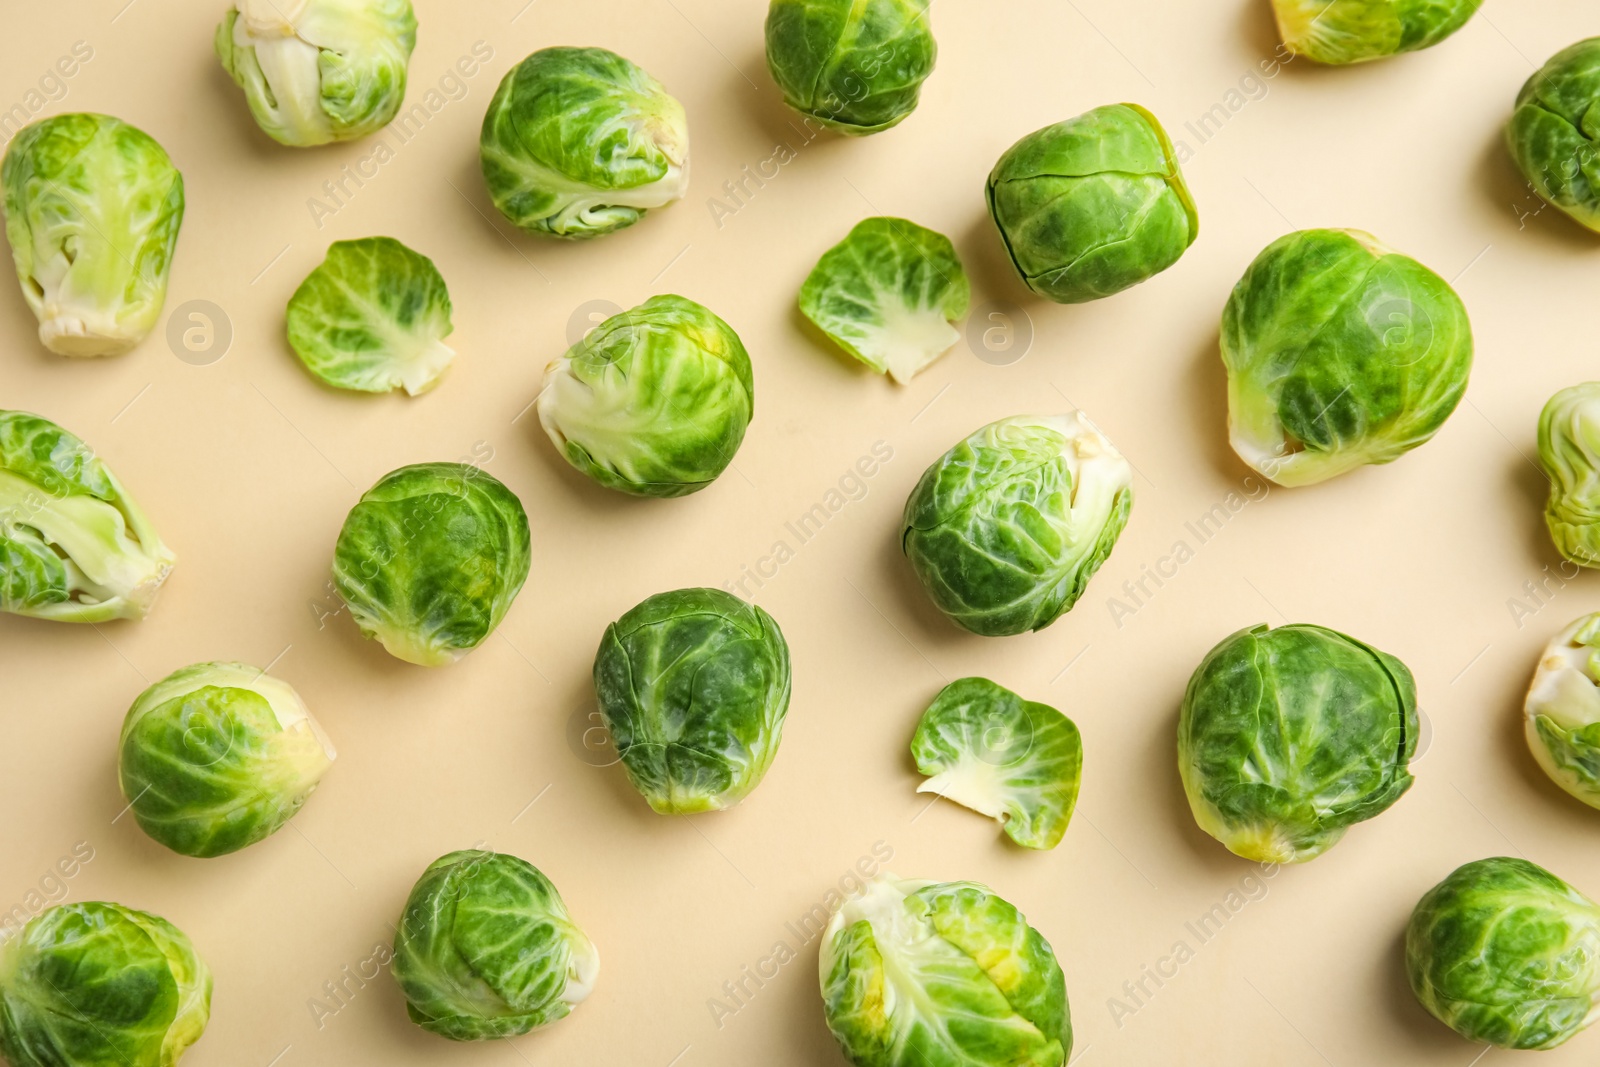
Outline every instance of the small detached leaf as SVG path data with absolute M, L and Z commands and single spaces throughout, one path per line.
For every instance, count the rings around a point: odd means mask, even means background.
M 401 388 L 414 397 L 436 386 L 456 355 L 441 340 L 452 332 L 451 301 L 444 281 L 431 260 L 389 237 L 334 242 L 324 263 L 308 276 L 288 303 L 288 341 L 308 370 L 324 383 L 337 388 L 366 392 L 387 392 Z
M 872 217 L 857 224 L 844 240 L 823 255 L 802 286 L 798 303 L 803 314 L 856 359 L 904 384 L 955 344 L 961 336 L 953 324 L 967 315 L 971 285 L 949 238 L 899 217 Z
M 1082 748 L 1080 733 L 1072 721 L 1052 707 L 1023 700 L 1019 695 L 985 678 L 974 677 L 957 680 L 944 688 L 924 713 L 910 745 L 920 772 L 931 777 L 918 787 L 918 792 L 932 792 L 1000 821 L 1006 835 L 1025 848 L 1052 849 L 1061 841 L 1072 815 L 1081 784 Z

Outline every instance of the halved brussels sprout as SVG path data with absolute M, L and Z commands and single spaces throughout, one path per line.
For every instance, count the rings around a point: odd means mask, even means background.
M 40 342 L 53 353 L 75 357 L 116 355 L 142 342 L 159 320 L 165 301 L 172 258 L 185 208 L 183 178 L 159 143 L 140 130 L 114 117 L 76 112 L 52 117 L 25 127 L 11 143 L 0 166 L 8 238 L 24 298 L 38 320 Z
M 906 502 L 902 524 L 902 549 L 934 603 L 957 625 L 984 636 L 1014 635 L 1048 626 L 1073 606 L 1112 549 L 1127 520 L 1132 500 L 1132 471 L 1126 460 L 1080 411 L 1060 416 L 1015 416 L 989 424 L 962 441 L 927 469 Z
M 593 674 L 600 712 L 630 781 L 657 813 L 676 814 L 726 809 L 738 803 L 759 785 L 778 750 L 791 692 L 789 648 L 775 621 L 764 611 L 716 588 L 692 588 L 657 594 L 640 603 L 607 628 L 595 659 Z
M 1600 382 L 1590 382 L 1565 388 L 1552 396 L 1543 409 L 1538 426 L 1538 449 L 1540 465 L 1550 482 L 1550 492 L 1544 516 L 1554 544 L 1565 558 L 1584 567 L 1600 567 Z
M 145 617 L 176 559 L 109 468 L 79 438 L 41 417 L 18 411 L 0 411 L 0 610 L 49 620 L 92 623 Z
M 566 461 L 604 486 L 637 496 L 678 497 L 704 489 L 730 465 L 753 416 L 753 382 L 750 358 L 734 329 L 704 306 L 677 295 L 658 295 L 639 306 L 608 318 L 547 368 L 537 403 L 540 423 Z
M 1483 0 L 1272 0 L 1281 37 L 1290 52 L 1323 64 L 1338 65 L 1358 63 L 1431 47 L 1460 30 L 1482 4 Z
M 1467 1040 L 1513 1049 L 1549 1049 L 1560 1045 L 1600 1016 L 1600 906 L 1548 871 L 1525 860 L 1497 856 L 1462 865 L 1422 897 L 1409 919 L 1405 940 L 1406 965 L 1412 989 L 1424 1008 Z
M 505 76 L 487 110 L 480 137 L 480 165 L 494 204 L 509 221 L 527 232 L 573 238 L 600 236 L 636 223 L 649 209 L 663 207 L 684 196 L 688 188 L 689 136 L 684 108 L 659 82 L 628 60 L 603 48 L 551 47 L 533 53 Z
M 970 299 L 970 283 L 951 242 L 943 235 L 903 219 L 876 216 L 859 222 L 844 240 L 824 254 L 801 287 L 799 302 L 801 312 L 850 354 L 874 370 L 904 384 L 958 341 L 961 333 L 952 325 L 965 316 Z
M 404 100 L 409 59 L 415 46 L 417 25 L 410 0 L 235 0 L 215 34 L 214 47 L 224 68 L 245 93 L 250 110 L 260 128 L 280 144 L 303 147 L 356 139 L 375 132 L 395 118 Z
M 1536 193 L 1590 230 L 1600 232 L 1600 117 L 1600 36 L 1581 41 L 1557 53 L 1522 86 L 1507 131 L 1507 141 L 1512 157 Z
M 788 106 L 846 135 L 867 135 L 893 127 L 910 115 L 917 105 L 921 86 L 934 69 L 937 51 L 929 20 L 929 0 L 771 0 L 765 27 L 767 65 Z
M 399 468 L 380 479 L 350 512 L 338 537 L 333 564 L 333 581 L 364 636 L 381 642 L 390 655 L 426 667 L 453 663 L 481 644 L 497 628 L 529 574 L 531 552 L 529 524 L 520 500 L 501 482 L 475 466 L 457 463 L 428 463 Z
M 986 182 L 988 208 L 1016 270 L 1031 290 L 1058 303 L 1080 303 L 1115 294 L 1158 274 L 1176 263 L 1198 234 L 1199 218 L 1168 136 L 1154 115 L 1136 104 L 1107 105 L 1027 135 L 999 158 Z
M 1525 737 L 1535 759 L 1554 782 L 1578 800 L 1600 809 L 1600 612 L 1576 619 L 1548 643 L 1536 669 L 1525 700 Z
M 835 912 L 823 937 L 819 970 L 826 1022 L 848 1060 L 859 1067 L 1062 1067 L 1070 1054 L 1073 1036 L 1063 973 L 1047 940 L 1008 902 L 976 882 L 905 881 L 885 873 Z
M 213 857 L 233 852 L 271 836 L 299 811 L 337 755 L 331 742 L 292 686 L 246 664 L 219 662 L 184 667 L 144 691 L 131 707 L 123 724 L 119 746 L 119 781 L 136 821 L 149 836 L 176 852 L 193 857 Z
M 1318 483 L 1366 464 L 1386 464 L 1430 440 L 1454 409 L 1465 392 L 1473 356 L 1472 332 L 1465 308 L 1449 284 L 1416 261 L 1394 251 L 1363 231 L 1322 229 L 1295 232 L 1273 242 L 1256 258 L 1232 292 L 1221 322 L 1221 350 L 1228 377 L 1230 442 L 1242 461 L 1282 486 Z
M 910 746 L 920 773 L 931 776 L 918 787 L 918 792 L 932 792 L 998 820 L 1007 836 L 1024 848 L 1053 849 L 1065 833 L 1079 793 L 1082 764 L 1082 741 L 1075 723 L 1054 708 L 1029 701 L 985 678 L 963 678 L 947 685 L 921 717 Z
M 1192 812 L 1199 826 L 1237 855 L 1264 863 L 1298 863 L 1311 860 L 1336 844 L 1350 826 L 1384 812 L 1408 790 L 1414 780 L 1407 770 L 1419 737 L 1415 689 L 1410 671 L 1396 658 L 1341 633 L 1306 623 L 1270 628 L 1260 625 L 1231 634 L 1208 653 L 1189 681 L 1181 709 L 1178 732 L 1179 769 Z
M 0 944 L 0 1050 L 11 1067 L 172 1067 L 203 1034 L 209 1018 L 213 976 L 186 936 L 165 919 L 113 903 L 88 902 L 53 906 L 30 920 L 19 935 Z
M 456 354 L 441 341 L 452 332 L 452 305 L 445 283 L 431 260 L 390 237 L 333 242 L 324 262 L 307 277 L 290 300 L 287 311 L 288 340 L 302 362 L 315 377 L 334 387 L 358 391 L 387 392 L 401 387 L 412 397 L 435 387 Z
M 592 993 L 600 968 L 597 949 L 573 920 L 555 886 L 534 866 L 514 856 L 479 849 L 449 853 L 431 864 L 413 888 L 397 929 L 391 971 L 406 998 L 409 1018 L 424 1029 L 457 1042 L 518 1036 L 563 1018 Z

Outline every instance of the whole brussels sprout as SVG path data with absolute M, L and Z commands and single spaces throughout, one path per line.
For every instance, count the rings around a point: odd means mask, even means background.
M 1600 382 L 1590 382 L 1565 388 L 1552 396 L 1543 409 L 1538 426 L 1538 449 L 1540 465 L 1551 484 L 1545 512 L 1546 523 L 1555 546 L 1566 559 L 1581 566 L 1600 567 Z
M 1073 1036 L 1063 973 L 1048 942 L 1013 905 L 978 883 L 901 880 L 885 873 L 835 912 L 823 936 L 819 970 L 826 1022 L 848 1060 L 859 1067 L 1062 1067 L 1070 1054 Z
M 1460 298 L 1444 280 L 1414 260 L 1391 250 L 1363 231 L 1322 229 L 1296 232 L 1276 240 L 1258 256 L 1235 287 L 1222 317 L 1221 350 L 1228 377 L 1230 441 L 1242 461 L 1282 486 L 1299 486 L 1323 481 L 1363 465 L 1388 463 L 1431 439 L 1464 395 L 1473 356 L 1472 330 Z
M 1290 52 L 1323 64 L 1338 65 L 1358 63 L 1431 47 L 1457 32 L 1474 14 L 1484 0 L 1272 0 L 1281 37 Z
M 145 690 L 130 708 L 122 728 L 119 749 L 119 784 L 137 822 L 152 838 L 176 852 L 193 857 L 212 857 L 231 853 L 272 835 L 298 812 L 336 756 L 333 745 L 291 686 L 243 663 L 201 663 L 183 668 Z
M 430 865 L 414 886 L 397 929 L 391 971 L 406 999 L 409 1018 L 424 1029 L 457 1042 L 517 1036 L 564 1018 L 593 991 L 600 965 L 596 948 L 571 917 L 556 887 L 535 867 L 517 857 L 478 849 L 448 853 Z
M 1198 215 L 1168 136 L 1154 115 L 1135 104 L 1108 105 L 1031 133 L 1002 154 L 986 181 L 988 209 L 1015 268 L 1031 290 L 1059 304 L 1081 303 L 1117 293 L 1150 278 L 1176 263 L 1198 234 Z
M 1520 92 L 1506 133 L 1510 153 L 1535 192 L 1585 227 L 1600 233 L 1600 118 L 1600 37 L 1583 40 L 1557 53 L 1525 83 Z
M 261 129 L 280 144 L 303 147 L 357 139 L 378 131 L 397 116 L 405 95 L 409 59 L 415 46 L 417 24 L 410 0 L 235 0 L 215 33 L 214 48 L 223 67 L 244 91 L 251 112 Z
M 1299 863 L 1313 859 L 1337 843 L 1350 826 L 1384 812 L 1408 790 L 1414 780 L 1407 769 L 1417 744 L 1418 722 L 1413 676 L 1399 660 L 1350 637 L 1319 626 L 1295 623 L 1270 630 L 1264 624 L 1238 631 L 1212 649 L 1192 675 L 1183 700 L 1178 729 L 1178 762 L 1184 788 L 1198 826 L 1241 857 L 1267 863 Z
M 1131 469 L 1126 460 L 1080 411 L 1060 416 L 1015 416 L 989 424 L 963 440 L 926 470 L 904 506 L 901 540 L 903 551 L 936 606 L 960 627 L 984 636 L 1014 635 L 1048 626 L 1073 606 L 1112 549 L 1127 520 L 1132 500 Z
M 204 1032 L 209 1016 L 213 977 L 187 937 L 167 920 L 113 903 L 87 902 L 51 907 L 28 922 L 19 935 L 0 944 L 0 1052 L 12 1067 L 173 1067 Z
M 759 785 L 777 752 L 791 692 L 790 650 L 775 621 L 764 611 L 716 588 L 692 588 L 652 595 L 607 628 L 595 659 L 593 674 L 599 709 L 631 783 L 658 814 L 677 814 L 726 809 L 738 803 Z
M 13 140 L 0 166 L 7 234 L 24 298 L 39 321 L 39 339 L 45 348 L 62 356 L 81 357 L 117 355 L 142 342 L 159 320 L 165 301 L 172 257 L 185 210 L 184 180 L 161 145 L 142 131 L 118 119 L 98 114 L 74 113 L 47 118 L 24 128 Z
M 489 106 L 479 138 L 481 168 L 494 204 L 509 221 L 527 232 L 570 238 L 590 238 L 635 224 L 649 209 L 665 206 L 685 195 L 688 186 L 689 136 L 684 108 L 655 79 L 625 58 L 601 48 L 554 47 L 534 52 L 504 77 Z
M 0 611 L 58 621 L 88 623 L 145 617 L 176 560 L 114 474 L 83 441 L 48 420 L 24 412 L 0 411 Z
M 426 667 L 454 663 L 484 641 L 500 623 L 527 577 L 530 566 L 530 532 L 525 511 L 513 492 L 478 467 L 458 463 L 428 463 L 399 468 L 380 479 L 350 512 L 338 537 L 333 564 L 333 581 L 364 636 L 381 642 L 390 655 Z
M 1528 690 L 1524 706 L 1526 740 L 1535 759 L 1552 780 L 1571 795 L 1592 807 L 1600 808 L 1600 612 L 1576 619 L 1549 642 L 1541 657 Z
M 934 69 L 938 49 L 929 24 L 929 0 L 771 0 L 765 28 L 767 66 L 789 106 L 829 128 L 848 135 L 868 135 L 896 126 L 916 109 L 922 84 Z
M 1566 1041 L 1600 1015 L 1600 907 L 1550 872 L 1525 860 L 1497 856 L 1464 864 L 1425 894 L 1414 909 L 1406 930 L 1405 953 L 1410 984 L 1419 1001 L 1433 1015 L 1468 1040 L 1513 1049 L 1550 1049 Z
M 1083 755 L 1080 732 L 1073 722 L 1053 707 L 1023 700 L 1019 695 L 987 679 L 972 676 L 948 684 L 924 712 L 910 745 L 919 772 L 930 777 L 917 788 L 944 797 L 1000 821 L 1005 834 L 1024 848 L 1053 849 L 1064 836 L 1079 793 Z
M 658 295 L 635 308 L 610 317 L 547 367 L 537 403 L 541 425 L 566 461 L 602 485 L 640 497 L 679 497 L 705 488 L 729 466 L 753 416 L 753 382 L 750 358 L 734 329 L 704 306 L 676 295 Z

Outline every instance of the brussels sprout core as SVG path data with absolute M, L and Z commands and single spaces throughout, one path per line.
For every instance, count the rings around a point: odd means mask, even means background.
M 1554 782 L 1583 803 L 1600 809 L 1600 612 L 1577 619 L 1553 638 L 1544 650 L 1525 699 L 1525 737 L 1535 759 Z

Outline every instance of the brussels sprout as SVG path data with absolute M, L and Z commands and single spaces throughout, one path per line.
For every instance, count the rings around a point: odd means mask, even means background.
M 631 310 L 610 317 L 547 367 L 537 403 L 541 424 L 559 452 L 576 468 L 604 486 L 637 496 L 678 497 L 704 489 L 729 466 L 753 416 L 753 383 L 750 359 L 737 334 L 726 322 L 698 303 L 673 295 L 658 295 Z
M 1581 566 L 1600 567 L 1600 381 L 1567 387 L 1553 395 L 1542 411 L 1538 426 L 1538 446 L 1540 465 L 1551 484 L 1544 517 L 1554 544 L 1566 559 Z
M 765 28 L 767 65 L 789 106 L 832 129 L 848 135 L 868 135 L 896 126 L 916 109 L 921 86 L 934 69 L 937 51 L 928 16 L 929 0 L 771 0 Z
M 1292 623 L 1272 630 L 1263 624 L 1231 634 L 1208 653 L 1188 682 L 1178 725 L 1178 763 L 1185 791 L 1198 826 L 1241 857 L 1267 863 L 1298 863 L 1312 860 L 1337 843 L 1351 825 L 1381 814 L 1409 789 L 1413 780 L 1407 769 L 1417 744 L 1418 722 L 1413 676 L 1399 660 L 1350 637 L 1319 626 Z
M 214 49 L 224 68 L 245 93 L 251 112 L 261 129 L 280 144 L 303 147 L 357 139 L 375 132 L 396 118 L 405 96 L 409 58 L 415 46 L 417 25 L 410 0 L 236 0 L 215 32 Z
M 39 321 L 39 339 L 46 349 L 64 356 L 83 357 L 121 354 L 139 344 L 158 322 L 164 304 L 172 258 L 185 208 L 183 178 L 159 143 L 138 129 L 108 115 L 76 113 L 51 117 L 24 128 L 12 142 L 0 167 L 8 238 L 24 298 Z
M 120 787 L 140 827 L 155 840 L 182 855 L 212 857 L 234 852 L 272 835 L 298 812 L 336 756 L 333 745 L 292 687 L 246 664 L 219 662 L 186 666 L 144 691 L 130 708 L 121 732 L 119 764 Z
M 1112 549 L 1127 520 L 1132 500 L 1130 466 L 1112 444 L 1079 412 L 1061 416 L 1015 416 L 989 424 L 962 441 L 927 469 L 907 500 L 902 523 L 901 548 L 936 606 L 958 625 L 982 636 L 1014 635 L 1048 626 L 1073 606 Z
M 1511 155 L 1535 192 L 1588 229 L 1600 232 L 1600 122 L 1600 37 L 1580 41 L 1556 54 L 1526 82 L 1520 92 L 1506 133 Z
M 1281 38 L 1290 52 L 1323 64 L 1338 65 L 1358 63 L 1431 47 L 1459 31 L 1477 10 L 1484 0 L 1272 0 Z
M 1323 481 L 1363 465 L 1388 463 L 1431 439 L 1465 392 L 1473 354 L 1471 327 L 1460 299 L 1444 280 L 1414 260 L 1393 251 L 1362 230 L 1304 230 L 1276 240 L 1257 257 L 1234 288 L 1221 321 L 1221 352 L 1228 376 L 1230 441 L 1242 461 L 1282 486 L 1299 486 Z
M 0 944 L 0 1052 L 12 1067 L 173 1067 L 187 1049 L 203 1035 L 209 1016 L 213 977 L 187 937 L 167 920 L 113 903 L 91 902 L 53 906 L 29 921 L 18 936 Z
M 0 611 L 59 621 L 92 623 L 145 617 L 176 560 L 109 468 L 80 439 L 42 417 L 15 411 L 0 411 Z
M 998 820 L 1007 836 L 1025 848 L 1053 849 L 1064 836 L 1076 802 L 1081 781 L 1082 747 L 1079 731 L 1072 721 L 1052 707 L 1029 701 L 985 678 L 970 677 L 946 685 L 922 716 L 910 745 L 919 773 L 932 776 L 918 787 L 918 792 L 932 792 Z
M 1526 740 L 1535 759 L 1554 782 L 1578 800 L 1600 809 L 1600 612 L 1576 619 L 1547 644 L 1533 676 L 1524 704 Z
M 426 667 L 454 663 L 484 641 L 500 623 L 530 572 L 530 527 L 520 501 L 506 486 L 477 467 L 456 463 L 427 463 L 398 468 L 379 480 L 350 512 L 337 538 L 332 579 L 364 636 L 381 642 L 390 655 Z
M 456 354 L 441 341 L 452 332 L 450 298 L 444 281 L 431 260 L 389 237 L 332 243 L 325 261 L 306 278 L 287 305 L 288 340 L 306 368 L 317 378 L 334 387 L 364 392 L 387 392 L 401 387 L 412 397 L 436 386 Z
M 835 912 L 824 935 L 820 955 L 820 981 L 826 1021 L 848 1060 L 859 1067 L 1062 1067 L 1072 1048 L 1072 1030 L 1063 973 L 1047 941 L 1014 906 L 976 882 L 903 881 L 885 873 Z
M 565 1017 L 592 992 L 599 972 L 599 957 L 593 944 L 573 920 L 555 886 L 534 866 L 516 857 L 479 849 L 449 853 L 430 865 L 413 888 L 397 930 L 391 971 L 406 998 L 409 1018 L 424 1029 L 457 1042 L 518 1036 Z
M 952 324 L 965 316 L 970 298 L 970 283 L 952 244 L 947 237 L 903 219 L 876 216 L 859 222 L 844 240 L 825 253 L 803 284 L 798 302 L 802 313 L 847 352 L 879 373 L 886 373 L 897 382 L 905 383 L 956 343 L 961 336 Z
M 683 197 L 688 189 L 689 139 L 684 107 L 653 78 L 628 60 L 605 49 L 557 47 L 535 51 L 505 76 L 487 110 L 480 137 L 480 165 L 494 204 L 507 219 L 526 232 L 573 238 L 596 237 L 634 224 L 650 209 L 663 207 Z
M 1548 1049 L 1559 1045 L 1590 1024 L 1600 1012 L 1600 907 L 1553 874 L 1527 860 L 1498 857 L 1463 864 L 1422 897 L 1413 911 L 1406 930 L 1405 953 L 1410 984 L 1419 1001 L 1433 1015 L 1468 1040 L 1513 1049 Z
M 1198 234 L 1198 215 L 1167 134 L 1153 114 L 1135 104 L 1107 105 L 1027 135 L 1001 156 L 987 179 L 986 196 L 990 213 L 1015 268 L 1031 290 L 1059 304 L 1081 303 L 1111 295 L 1151 278 L 1176 263 Z
M 599 709 L 631 783 L 657 813 L 675 814 L 727 809 L 756 789 L 777 752 L 791 692 L 790 650 L 775 621 L 764 611 L 716 588 L 692 588 L 657 594 L 644 600 L 607 628 L 596 656 L 593 673 Z

